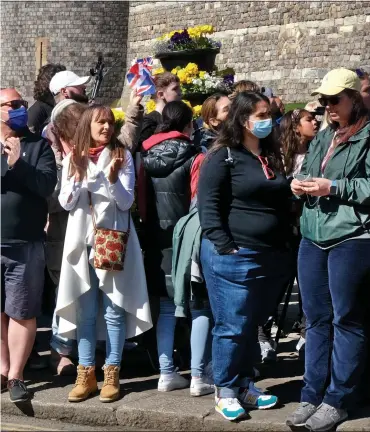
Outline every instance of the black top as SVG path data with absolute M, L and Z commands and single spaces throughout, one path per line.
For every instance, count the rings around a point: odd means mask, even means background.
M 158 126 L 161 122 L 162 118 L 162 116 L 159 112 L 155 111 L 153 111 L 143 117 L 143 122 L 141 131 L 139 139 L 139 145 L 138 149 L 141 150 L 142 144 L 142 143 L 153 135 Z
M 1 242 L 43 241 L 45 236 L 44 231 L 47 220 L 48 211 L 46 198 L 52 194 L 57 182 L 57 173 L 54 153 L 46 140 L 26 130 L 21 140 L 21 156 L 11 169 L 7 171 L 1 179 Z M 7 156 L 1 155 L 2 159 Z
M 51 113 L 55 105 L 53 98 L 49 101 L 36 101 L 28 110 L 28 126 L 32 132 L 40 136 L 44 128 L 50 121 Z
M 217 251 L 221 254 L 238 247 L 262 248 L 269 247 L 284 248 L 288 240 L 289 220 L 289 198 L 291 194 L 289 183 L 284 176 L 275 171 L 276 178 L 272 180 L 266 179 L 261 163 L 252 153 L 243 148 L 231 150 L 233 161 L 231 165 L 224 160 L 228 158 L 227 148 L 225 148 L 212 155 L 204 162 L 201 172 L 198 188 L 198 199 L 199 213 L 203 236 L 213 242 Z

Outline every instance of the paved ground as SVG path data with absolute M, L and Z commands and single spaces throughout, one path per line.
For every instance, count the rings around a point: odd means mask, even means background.
M 83 426 L 83 430 L 100 430 L 102 426 L 108 430 L 228 430 L 276 431 L 290 430 L 285 426 L 285 417 L 298 405 L 303 369 L 303 365 L 295 353 L 295 346 L 298 335 L 292 334 L 280 341 L 278 361 L 275 365 L 261 368 L 261 379 L 257 385 L 280 397 L 281 405 L 278 409 L 267 411 L 254 411 L 250 413 L 250 418 L 238 423 L 229 423 L 214 412 L 214 401 L 211 395 L 198 398 L 190 398 L 188 389 L 159 394 L 156 389 L 158 376 L 151 373 L 145 354 L 138 349 L 127 354 L 122 370 L 121 388 L 122 392 L 120 400 L 111 404 L 101 404 L 97 396 L 85 402 L 73 404 L 67 402 L 67 395 L 74 382 L 73 378 L 51 376 L 49 370 L 26 373 L 27 384 L 34 393 L 34 398 L 29 404 L 11 404 L 5 392 L 2 396 L 2 414 L 6 416 L 23 416 L 16 420 L 2 420 L 9 426 L 7 430 L 26 430 L 24 429 L 14 429 L 15 425 L 29 424 L 25 416 L 48 420 L 47 424 L 51 429 L 61 430 L 65 429 L 80 430 L 76 425 L 88 425 L 90 429 Z M 351 420 L 341 424 L 338 430 L 349 431 L 370 431 L 370 408 L 358 410 Z M 102 374 L 98 378 L 100 388 L 102 384 Z M 9 425 L 13 423 L 13 429 Z M 187 376 L 187 372 L 182 372 Z
M 3 414 L 1 417 L 1 431 L 6 432 L 16 431 L 20 432 L 27 431 L 46 431 L 50 432 L 63 431 L 76 431 L 92 432 L 101 430 L 101 428 L 83 425 L 79 425 L 68 423 L 64 423 L 57 421 L 43 420 L 35 418 L 18 416 Z M 127 431 L 135 432 L 140 431 L 146 431 L 143 429 L 123 428 L 119 426 L 113 426 L 111 427 L 104 427 L 104 431 L 110 432 Z

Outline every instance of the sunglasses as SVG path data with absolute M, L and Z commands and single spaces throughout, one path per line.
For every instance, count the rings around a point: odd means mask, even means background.
M 0 107 L 7 106 L 9 106 L 14 110 L 21 108 L 22 106 L 28 109 L 28 102 L 24 100 L 12 100 L 14 101 L 10 101 L 0 104 Z
M 271 180 L 275 178 L 275 174 L 268 164 L 268 159 L 265 157 L 261 156 L 257 156 L 257 157 L 261 164 L 265 175 L 266 177 L 266 179 Z
M 332 105 L 338 105 L 341 99 L 341 96 L 339 95 L 335 95 L 333 96 L 328 96 L 322 97 L 318 99 L 319 103 L 324 107 L 328 106 L 329 104 Z

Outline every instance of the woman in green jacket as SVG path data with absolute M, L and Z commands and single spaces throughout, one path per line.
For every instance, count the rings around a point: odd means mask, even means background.
M 298 260 L 298 272 L 304 311 L 307 318 L 304 387 L 301 394 L 301 403 L 297 409 L 287 420 L 288 426 L 305 426 L 312 431 L 326 431 L 348 418 L 347 410 L 355 406 L 358 401 L 358 391 L 366 360 L 366 339 L 364 327 L 366 305 L 361 300 L 364 290 L 369 288 L 370 276 L 370 122 L 360 93 L 361 85 L 355 72 L 342 68 L 330 71 L 324 78 L 321 86 L 312 94 L 320 94 L 319 102 L 326 107 L 330 120 L 329 127 L 319 133 L 311 143 L 302 167 L 300 180 L 294 179 L 291 184 L 293 193 L 305 200 L 301 223 L 302 240 Z

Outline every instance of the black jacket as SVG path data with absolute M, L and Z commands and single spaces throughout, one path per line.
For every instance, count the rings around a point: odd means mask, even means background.
M 150 149 L 141 153 L 143 165 L 145 169 L 147 181 L 147 225 L 156 228 L 156 232 L 150 234 L 156 237 L 161 249 L 172 247 L 172 236 L 174 227 L 180 218 L 188 214 L 191 200 L 190 175 L 192 163 L 197 151 L 190 141 L 185 139 L 167 139 L 158 142 L 164 134 L 156 134 L 145 142 L 153 145 Z
M 52 96 L 49 100 L 41 101 L 37 100 L 28 110 L 28 126 L 32 132 L 36 134 L 41 135 L 44 128 L 50 121 L 51 113 L 55 105 L 54 99 Z
M 46 225 L 48 210 L 46 198 L 52 194 L 57 182 L 57 174 L 55 156 L 47 141 L 32 133 L 27 129 L 21 139 L 21 154 L 19 159 L 10 170 L 6 171 L 1 180 L 1 242 L 43 241 L 45 237 L 44 229 Z

